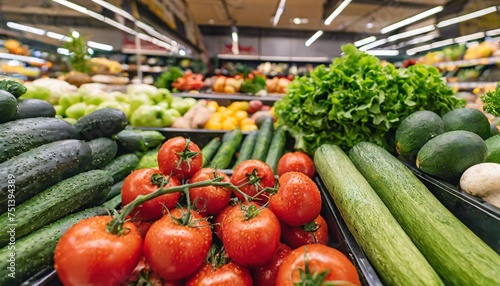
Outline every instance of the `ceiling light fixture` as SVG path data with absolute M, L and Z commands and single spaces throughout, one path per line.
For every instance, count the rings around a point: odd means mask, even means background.
M 179 55 L 184 56 L 186 55 L 186 52 L 183 50 L 179 50 Z
M 299 18 L 294 18 L 293 21 L 293 23 L 297 25 L 301 24 L 301 19 Z
M 31 62 L 40 64 L 44 64 L 47 62 L 44 60 L 39 58 L 33 57 L 23 56 L 7 53 L 0 53 L 0 58 L 5 59 L 16 60 L 26 62 Z
M 496 29 L 494 30 L 490 30 L 485 33 L 487 37 L 488 36 L 493 36 L 500 35 L 500 29 Z
M 404 43 L 407 45 L 413 45 L 429 41 L 439 36 L 439 34 L 432 33 L 432 34 L 419 37 L 412 39 Z
M 418 21 L 440 12 L 443 10 L 443 6 L 438 6 L 408 18 L 385 27 L 380 30 L 380 33 L 385 34 L 392 31 L 408 25 L 410 24 Z
M 65 48 L 57 48 L 57 53 L 62 54 L 60 55 L 65 55 L 69 56 L 70 54 L 69 50 Z
M 344 0 L 330 15 L 324 22 L 325 25 L 330 25 L 333 20 L 349 5 L 352 0 Z
M 480 10 L 467 14 L 442 21 L 436 24 L 437 27 L 440 28 L 454 24 L 465 21 L 483 16 L 497 11 L 497 6 L 494 6 Z
M 375 56 L 395 56 L 399 55 L 399 51 L 397 50 L 368 50 L 370 51 L 366 51 L 366 53 Z
M 390 36 L 386 39 L 390 42 L 396 41 L 397 40 L 402 39 L 421 34 L 426 33 L 432 31 L 436 29 L 434 25 L 430 25 L 428 26 L 427 26 L 411 30 L 401 33 Z
M 44 35 L 46 31 L 42 29 L 35 28 L 30 26 L 20 24 L 12 22 L 7 22 L 6 25 L 10 28 L 27 32 L 39 35 Z
M 474 40 L 486 37 L 484 32 L 478 32 L 480 33 L 476 33 L 463 36 L 455 38 L 454 41 L 456 43 L 462 43 L 467 42 L 471 40 Z
M 113 50 L 113 46 L 105 44 L 95 42 L 91 41 L 88 41 L 87 44 L 89 47 L 93 48 L 107 51 L 111 51 Z
M 109 3 L 105 1 L 101 0 L 93 0 L 91 1 L 109 10 L 132 21 L 135 21 L 135 18 L 129 13 L 124 10 Z
M 316 41 L 323 33 L 323 31 L 322 30 L 318 30 L 315 34 L 310 37 L 305 43 L 305 46 L 309 47 L 312 43 Z
M 380 39 L 380 40 L 373 42 L 369 44 L 363 46 L 359 48 L 359 50 L 364 51 L 366 51 L 372 48 L 380 46 L 386 44 L 388 42 L 387 39 Z
M 366 28 L 368 29 L 372 29 L 374 26 L 373 22 L 369 22 L 366 24 Z
M 278 7 L 275 14 L 273 18 L 273 26 L 276 26 L 278 23 L 282 14 L 283 14 L 285 8 L 286 2 L 286 0 L 280 0 Z
M 72 40 L 71 38 L 61 34 L 49 31 L 47 31 L 46 36 L 48 36 L 48 37 L 62 41 L 71 42 Z
M 359 47 L 370 43 L 375 41 L 376 39 L 376 37 L 375 36 L 371 36 L 366 38 L 353 42 L 355 43 L 353 44 L 357 47 Z

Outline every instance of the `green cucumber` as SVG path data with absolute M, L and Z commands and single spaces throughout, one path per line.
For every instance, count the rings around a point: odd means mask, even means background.
M 444 285 L 440 278 L 395 219 L 367 181 L 355 167 L 340 147 L 333 145 L 321 145 L 314 154 L 314 163 L 317 171 L 334 201 L 352 234 L 384 281 L 388 285 Z
M 485 140 L 490 137 L 490 124 L 488 119 L 484 113 L 477 109 L 469 108 L 459 108 L 446 113 L 443 117 L 445 132 L 457 130 L 462 130 L 469 131 L 475 133 Z
M 131 173 L 135 169 L 139 162 L 139 157 L 134 154 L 124 154 L 114 159 L 109 163 L 102 168 L 104 170 L 109 172 L 113 176 L 114 183 L 118 182 L 123 179 Z
M 396 131 L 395 138 L 396 150 L 398 154 L 408 158 L 410 162 L 414 162 L 417 154 L 421 147 L 431 139 L 436 136 L 444 133 L 444 122 L 439 115 L 431 111 L 423 110 L 422 111 L 418 111 L 411 114 L 402 121 Z
M 10 93 L 6 91 L 2 90 L 0 90 L 0 123 L 9 122 L 7 121 L 13 120 L 17 112 L 18 106 L 18 102 L 15 96 Z
M 246 136 L 243 140 L 242 144 L 241 144 L 237 159 L 233 165 L 232 169 L 233 169 L 242 162 L 251 158 L 252 154 L 257 138 L 259 131 L 257 130 L 251 130 Z
M 483 139 L 476 134 L 469 131 L 458 130 L 446 132 L 431 139 L 421 148 L 417 155 L 416 164 L 417 168 L 428 174 L 432 175 L 445 180 L 451 183 L 457 183 L 464 171 L 473 165 L 481 163 L 485 161 L 487 154 L 487 147 Z
M 265 161 L 269 148 L 272 139 L 274 128 L 274 119 L 271 117 L 267 117 L 263 119 L 263 120 L 259 128 L 259 133 L 257 137 L 256 142 L 252 154 L 251 159 L 262 160 L 260 161 Z
M 500 164 L 500 135 L 496 135 L 492 137 L 491 137 L 484 141 L 487 147 L 487 156 L 485 161 L 488 162 L 496 163 Z
M 20 154 L 42 145 L 65 139 L 79 139 L 79 134 L 75 127 L 65 121 L 55 118 L 31 118 L 27 119 L 21 119 L 0 124 L 0 163 Z
M 285 149 L 286 138 L 286 134 L 284 125 L 280 125 L 274 133 L 265 162 L 270 166 L 274 173 L 276 173 L 276 169 L 279 161 L 283 154 Z
M 36 99 L 19 99 L 18 102 L 18 109 L 16 115 L 14 116 L 14 120 L 22 119 L 26 118 L 49 117 L 55 117 L 56 113 L 55 108 L 51 104 L 44 100 Z
M 212 159 L 209 165 L 215 168 L 224 169 L 228 167 L 234 155 L 239 147 L 243 137 L 241 130 L 237 128 L 231 131 L 230 131 L 223 135 L 221 145 Z
M 440 276 L 451 285 L 500 285 L 500 256 L 480 239 L 439 202 L 418 178 L 401 162 L 381 147 L 367 142 L 362 142 L 354 146 L 349 153 L 351 159 L 382 200 L 401 226 Z
M 212 139 L 201 149 L 201 151 L 203 158 L 203 167 L 207 166 L 210 161 L 216 153 L 221 144 L 221 140 L 220 137 L 216 137 Z
M 112 185 L 108 192 L 105 193 L 105 197 L 104 200 L 106 201 L 111 199 L 116 196 L 121 194 L 121 190 L 123 186 L 124 182 L 124 180 L 122 180 Z
M 111 186 L 113 180 L 111 176 L 108 172 L 101 170 L 95 170 L 82 173 L 62 181 L 33 197 L 27 201 L 15 207 L 15 222 L 16 226 L 15 237 L 20 238 L 64 216 L 82 208 L 84 206 L 100 197 L 105 189 Z M 4 231 L 0 233 L 0 247 L 6 246 L 9 241 L 10 234 Z M 0 216 L 0 225 L 8 225 L 9 221 L 9 213 L 5 213 Z
M 126 115 L 121 111 L 117 109 L 109 108 L 104 108 L 93 112 L 80 118 L 74 125 L 80 133 L 82 139 L 90 140 L 102 137 L 110 137 L 114 135 L 123 130 L 128 123 Z
M 44 145 L 23 153 L 11 159 L 0 164 L 0 213 L 4 212 L 12 205 L 11 201 L 15 201 L 15 205 L 19 205 L 44 190 L 67 178 L 75 175 L 84 171 L 91 162 L 92 159 L 90 146 L 84 141 L 70 139 L 66 140 L 58 141 Z
M 113 136 L 117 141 L 119 146 L 125 153 L 142 152 L 146 152 L 148 149 L 156 147 L 163 143 L 165 137 L 161 133 L 157 131 L 141 130 L 123 130 Z
M 56 245 L 61 237 L 71 226 L 84 219 L 95 216 L 108 214 L 110 210 L 114 209 L 120 205 L 121 201 L 120 195 L 110 200 L 100 206 L 91 208 L 69 215 L 41 228 L 26 236 L 5 247 L 0 249 L 0 268 L 9 272 L 4 275 L 0 275 L 0 285 L 17 285 L 30 277 L 39 271 L 45 268 L 53 265 L 53 256 Z M 8 259 L 15 255 L 15 270 L 14 268 L 15 275 L 9 276 L 11 263 Z
M 102 137 L 104 138 L 97 138 L 92 140 L 88 142 L 92 152 L 92 161 L 87 170 L 92 170 L 103 166 L 107 164 L 113 160 L 117 154 L 118 148 L 116 141 L 109 138 Z

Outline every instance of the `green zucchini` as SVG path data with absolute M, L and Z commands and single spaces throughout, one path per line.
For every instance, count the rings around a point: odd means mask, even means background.
M 216 137 L 212 139 L 201 149 L 201 151 L 203 159 L 203 167 L 207 166 L 210 161 L 216 153 L 221 144 L 221 140 L 220 137 Z
M 139 157 L 134 154 L 125 154 L 120 156 L 119 156 L 114 159 L 109 163 L 102 168 L 103 170 L 107 171 L 112 175 L 114 183 L 118 182 L 123 179 L 131 173 L 139 163 Z
M 317 171 L 334 201 L 352 234 L 384 281 L 388 285 L 444 285 L 440 278 L 395 219 L 367 181 L 355 167 L 348 157 L 337 145 L 321 145 L 314 154 L 314 163 Z
M 102 167 L 110 162 L 114 159 L 116 155 L 118 150 L 118 146 L 115 140 L 108 138 L 102 137 L 104 138 L 97 138 L 87 142 L 90 146 L 92 153 L 92 161 L 87 170 L 91 170 Z
M 279 161 L 283 154 L 285 149 L 286 138 L 285 125 L 280 125 L 275 131 L 273 136 L 265 162 L 269 165 L 276 175 L 276 169 Z
M 44 145 L 23 153 L 11 159 L 0 164 L 0 213 L 5 212 L 12 204 L 7 202 L 14 201 L 15 205 L 19 205 L 35 195 L 66 178 L 73 176 L 84 171 L 91 162 L 92 159 L 90 146 L 84 141 L 70 139 L 55 142 Z
M 15 209 L 15 222 L 16 226 L 15 237 L 20 238 L 68 214 L 80 209 L 87 204 L 95 200 L 102 195 L 103 191 L 111 186 L 113 181 L 111 176 L 108 172 L 101 170 L 94 170 L 88 172 L 82 173 L 67 179 L 51 187 L 19 205 Z M 0 247 L 6 246 L 9 241 L 10 234 L 6 232 L 0 232 Z M 9 213 L 5 213 L 0 216 L 0 225 L 7 225 L 9 222 Z
M 257 130 L 252 130 L 247 134 L 245 138 L 244 138 L 239 150 L 237 159 L 233 165 L 232 169 L 233 169 L 242 162 L 251 158 L 252 154 L 256 141 L 259 131 Z
M 51 104 L 44 100 L 36 99 L 19 99 L 18 102 L 18 109 L 16 115 L 14 116 L 14 120 L 22 119 L 26 118 L 47 117 L 55 117 L 56 113 L 55 108 Z
M 79 134 L 75 127 L 67 122 L 56 118 L 31 118 L 27 119 L 21 119 L 0 124 L 0 163 L 20 154 L 42 145 L 54 142 L 59 140 L 72 139 L 79 139 Z
M 149 149 L 161 145 L 166 138 L 158 131 L 140 130 L 123 130 L 113 136 L 117 140 L 119 147 L 126 153 L 141 152 L 145 152 Z
M 7 121 L 13 120 L 17 112 L 18 106 L 18 102 L 15 96 L 10 93 L 6 91 L 2 90 L 0 90 L 0 123 L 9 122 Z
M 121 200 L 120 195 L 110 200 L 100 206 L 91 208 L 69 215 L 41 228 L 26 236 L 15 241 L 15 244 L 10 244 L 0 249 L 0 265 L 1 269 L 9 271 L 3 275 L 0 275 L 0 285 L 17 285 L 30 277 L 42 269 L 53 265 L 53 256 L 56 245 L 61 237 L 71 226 L 84 219 L 99 215 L 105 215 L 109 213 L 110 209 L 114 209 L 120 205 Z M 10 264 L 9 258 L 15 255 L 15 271 L 15 275 L 9 276 L 10 270 L 9 270 Z
M 368 181 L 391 212 L 401 226 L 433 267 L 445 281 L 451 285 L 500 285 L 500 256 L 480 239 L 440 203 L 417 177 L 402 163 L 381 147 L 371 143 L 363 142 L 354 146 L 349 153 L 350 157 L 358 169 Z
M 241 130 L 237 128 L 231 131 L 230 131 L 223 135 L 221 145 L 217 151 L 217 152 L 210 162 L 209 166 L 220 169 L 224 169 L 228 167 L 233 157 L 240 145 L 243 136 Z
M 118 195 L 120 195 L 124 182 L 124 180 L 122 180 L 112 185 L 110 189 L 103 195 L 105 195 L 104 199 L 105 201 L 109 200 Z
M 111 108 L 104 108 L 93 112 L 80 118 L 74 125 L 80 133 L 82 139 L 90 140 L 102 137 L 110 137 L 114 135 L 123 130 L 128 123 L 126 115 L 121 111 L 117 109 Z
M 274 119 L 271 117 L 266 117 L 262 122 L 260 126 L 259 131 L 254 148 L 252 154 L 251 159 L 255 159 L 265 161 L 269 148 L 272 139 L 274 128 Z

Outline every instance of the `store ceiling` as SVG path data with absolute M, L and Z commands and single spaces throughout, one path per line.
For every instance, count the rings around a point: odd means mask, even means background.
M 293 29 L 335 31 L 362 33 L 370 34 L 379 32 L 381 28 L 440 5 L 444 5 L 454 0 L 406 0 L 400 1 L 368 0 L 353 0 L 341 14 L 329 25 L 324 25 L 324 19 L 343 1 L 333 0 L 287 0 L 284 11 L 277 25 L 273 26 L 272 21 L 280 0 L 187 0 L 196 22 L 200 25 L 230 26 L 233 19 L 237 26 L 265 28 Z M 294 18 L 306 19 L 307 23 L 294 24 Z

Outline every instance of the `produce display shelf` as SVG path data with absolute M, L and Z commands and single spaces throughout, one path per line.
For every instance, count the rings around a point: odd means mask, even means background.
M 217 101 L 220 104 L 228 104 L 235 101 L 244 101 L 259 100 L 264 103 L 262 104 L 271 105 L 278 100 L 282 98 L 284 94 L 280 95 L 276 94 L 269 94 L 265 96 L 258 96 L 243 94 L 235 94 L 213 93 L 172 93 L 173 96 L 182 97 L 191 97 L 197 99 L 204 99 Z
M 477 197 L 471 195 L 448 183 L 437 179 L 422 172 L 414 166 L 404 161 L 402 162 L 413 172 L 416 177 L 420 179 L 439 201 L 465 225 L 494 250 L 500 254 L 500 209 L 488 203 L 483 201 Z
M 500 63 L 500 56 L 496 56 L 492 57 L 482 58 L 477 59 L 465 60 L 452 61 L 436 63 L 433 65 L 439 68 L 446 69 L 444 68 L 455 67 L 457 68 L 462 67 L 469 67 L 479 65 L 490 65 Z
M 449 81 L 448 86 L 452 88 L 457 88 L 461 90 L 471 90 L 475 88 L 481 88 L 490 87 L 494 88 L 497 84 L 499 82 L 450 82 Z

